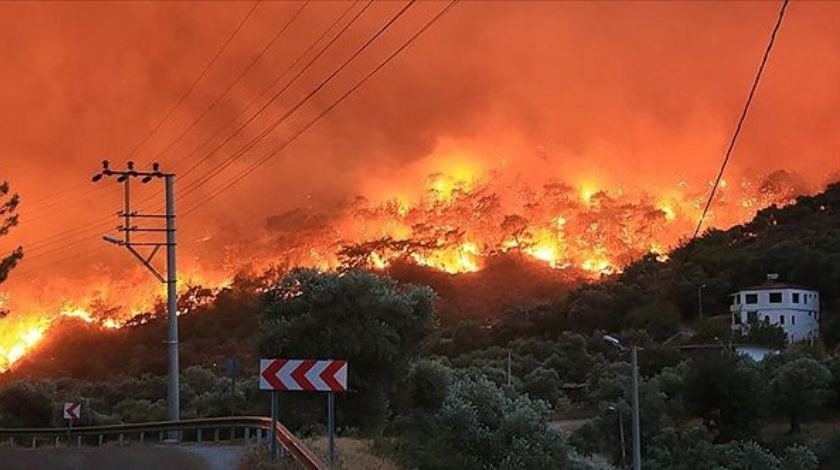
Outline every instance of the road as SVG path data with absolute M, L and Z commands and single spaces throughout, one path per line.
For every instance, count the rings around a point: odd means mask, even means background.
M 171 446 L 149 445 L 114 446 L 107 445 L 102 447 L 62 448 L 40 448 L 36 450 L 16 447 L 0 447 L 0 468 L 11 470 L 125 470 L 235 470 L 239 468 L 239 462 L 245 450 L 243 447 L 219 445 L 190 445 L 178 447 Z

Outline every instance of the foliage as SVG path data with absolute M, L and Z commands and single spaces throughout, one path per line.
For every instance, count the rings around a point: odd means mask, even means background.
M 53 405 L 54 387 L 49 382 L 27 382 L 17 381 L 0 392 L 0 418 L 5 426 L 12 427 L 46 427 L 50 425 L 55 411 Z
M 783 329 L 780 325 L 771 325 L 758 321 L 750 324 L 746 335 L 742 335 L 735 341 L 747 344 L 767 347 L 777 349 L 783 349 L 787 342 L 787 337 Z
M 779 408 L 787 414 L 790 420 L 790 432 L 798 432 L 801 428 L 801 423 L 808 413 L 813 411 L 827 401 L 830 396 L 830 387 L 832 380 L 831 371 L 819 362 L 809 357 L 802 357 L 790 361 L 773 371 L 771 386 L 775 402 Z
M 389 397 L 397 391 L 397 386 L 407 374 L 412 360 L 420 354 L 426 337 L 434 329 L 435 321 L 432 291 L 428 288 L 397 284 L 394 280 L 367 272 L 323 273 L 313 270 L 294 270 L 267 291 L 260 340 L 260 351 L 264 357 L 319 358 L 346 359 L 351 364 L 349 374 L 349 393 L 340 398 L 344 425 L 376 428 L 383 425 L 389 408 Z
M 454 374 L 445 399 L 431 416 L 416 416 L 404 422 L 401 450 L 413 467 L 424 469 L 520 469 L 570 468 L 569 451 L 561 435 L 551 431 L 547 425 L 548 408 L 545 403 L 504 390 L 479 374 L 462 372 Z
M 15 213 L 20 202 L 20 197 L 16 194 L 11 194 L 9 183 L 4 181 L 0 183 L 0 237 L 7 235 L 12 228 L 18 224 L 18 215 Z M 6 280 L 10 272 L 17 264 L 23 256 L 23 249 L 19 247 L 14 250 L 0 259 L 0 283 Z
M 684 382 L 683 396 L 689 411 L 703 418 L 704 423 L 716 436 L 717 441 L 724 442 L 734 439 L 756 436 L 760 421 L 768 412 L 768 394 L 767 385 L 759 366 L 748 359 L 714 354 L 709 354 L 693 360 Z
M 803 445 L 796 444 L 787 448 L 782 456 L 781 461 L 780 468 L 786 470 L 816 470 L 819 464 L 819 460 L 813 451 L 809 448 Z

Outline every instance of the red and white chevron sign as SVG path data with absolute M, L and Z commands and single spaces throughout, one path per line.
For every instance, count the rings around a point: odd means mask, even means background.
M 347 361 L 341 360 L 310 360 L 288 359 L 260 359 L 260 390 L 291 391 L 315 391 L 342 392 L 347 390 L 347 372 L 348 368 Z
M 69 402 L 64 404 L 63 413 L 64 419 L 71 420 L 77 420 L 80 418 L 81 406 L 81 402 Z

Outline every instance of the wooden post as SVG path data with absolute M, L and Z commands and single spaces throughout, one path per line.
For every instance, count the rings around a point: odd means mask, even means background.
M 101 446 L 103 445 L 104 439 L 104 435 L 102 434 L 101 433 L 98 437 L 98 445 Z
M 214 439 L 217 443 L 219 441 L 220 437 L 220 432 L 219 428 L 215 428 L 214 431 Z
M 36 447 L 36 442 L 37 438 L 38 437 L 34 436 L 32 438 L 32 448 L 35 449 Z

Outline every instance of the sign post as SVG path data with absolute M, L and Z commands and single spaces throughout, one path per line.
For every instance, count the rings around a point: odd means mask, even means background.
M 235 357 L 227 359 L 226 368 L 227 375 L 231 380 L 231 411 L 230 409 L 231 417 L 235 415 L 234 407 L 236 395 L 235 396 L 236 379 L 239 374 L 241 369 L 239 360 Z
M 72 428 L 73 422 L 79 419 L 81 414 L 81 402 L 65 402 L 63 408 L 63 416 L 68 422 L 68 444 L 71 437 L 72 432 Z
M 347 392 L 347 381 L 348 365 L 346 360 L 336 360 L 260 359 L 259 389 L 272 391 L 272 456 L 275 456 L 277 417 L 276 391 L 304 391 L 327 392 L 327 418 L 330 462 L 334 460 L 335 446 L 335 392 Z
M 328 394 L 328 422 L 329 456 L 330 463 L 334 462 L 335 446 L 335 399 L 334 392 L 330 391 Z
M 270 450 L 272 459 L 276 459 L 277 455 L 277 423 L 278 419 L 277 412 L 277 402 L 276 397 L 277 391 L 272 390 L 270 394 L 271 404 L 270 403 L 271 413 L 271 439 Z

